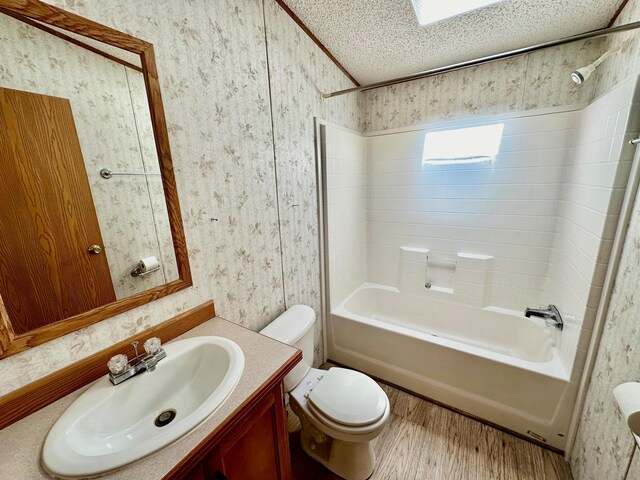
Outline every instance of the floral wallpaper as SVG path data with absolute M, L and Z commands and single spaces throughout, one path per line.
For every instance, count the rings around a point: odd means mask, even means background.
M 637 198 L 626 240 L 606 322 L 578 432 L 571 459 L 573 473 L 576 480 L 624 479 L 626 471 L 635 447 L 635 443 L 625 421 L 621 416 L 615 403 L 612 392 L 613 388 L 622 382 L 637 381 L 640 377 L 640 293 L 638 289 L 640 282 L 640 197 Z
M 321 311 L 318 213 L 317 204 L 314 116 L 356 129 L 360 127 L 360 95 L 345 96 L 336 101 L 323 101 L 320 96 L 322 92 L 354 86 L 317 47 L 303 31 L 294 27 L 293 20 L 274 2 L 266 2 L 266 19 L 269 62 L 274 119 L 274 132 L 278 195 L 283 254 L 283 265 L 285 281 L 285 300 L 287 307 L 299 303 L 307 303 L 313 307 L 318 315 Z M 316 325 L 316 358 L 323 358 L 321 322 L 319 316 Z
M 572 471 L 576 480 L 624 479 L 633 480 L 640 478 L 640 453 L 625 422 L 615 404 L 612 392 L 613 388 L 623 382 L 640 380 L 640 293 L 638 289 L 640 282 L 640 197 L 637 197 L 627 235 L 610 305 L 596 359 L 571 458 Z M 617 35 L 608 39 L 603 49 L 616 48 L 621 42 L 628 41 L 628 46 L 623 54 L 607 59 L 598 70 L 595 96 L 601 96 L 626 79 L 640 74 L 640 34 L 635 31 Z M 640 0 L 630 0 L 614 24 L 624 24 L 640 20 Z
M 147 187 L 151 205 L 151 210 L 153 217 L 149 218 L 154 224 L 158 245 L 159 255 L 164 281 L 168 282 L 178 278 L 178 272 L 168 214 L 161 176 L 157 175 L 151 175 L 144 178 Z M 142 154 L 142 171 L 149 173 L 159 173 L 159 166 L 155 141 L 144 79 L 140 73 L 130 69 L 125 69 L 137 128 L 137 136 Z M 134 252 L 129 248 L 128 265 L 137 263 L 139 259 L 134 257 L 136 252 L 138 258 L 146 252 L 143 251 Z M 152 276 L 143 278 L 144 281 Z M 128 274 L 126 278 L 131 278 Z
M 352 128 L 360 125 L 358 95 L 327 102 L 320 100 L 319 92 L 351 86 L 348 80 L 279 8 L 273 0 L 188 0 L 179 3 L 166 0 L 114 1 L 84 0 L 55 0 L 50 3 L 154 43 L 194 283 L 193 287 L 0 361 L 0 396 L 190 308 L 214 298 L 217 315 L 257 331 L 292 304 L 298 302 L 311 304 L 320 315 L 318 251 L 314 169 L 313 116 L 318 115 Z M 319 322 L 317 352 L 322 348 Z M 270 42 L 268 63 L 265 33 Z M 274 110 L 272 129 L 271 102 Z
M 577 87 L 570 79 L 570 72 L 593 61 L 601 54 L 603 41 L 598 39 L 555 47 L 497 62 L 482 65 L 419 80 L 377 89 L 365 92 L 365 111 L 364 128 L 368 133 L 475 115 L 486 115 L 569 105 L 587 105 L 593 96 L 595 83 L 591 81 Z
M 608 37 L 603 47 L 603 52 L 611 48 L 616 48 L 622 44 L 627 43 L 622 53 L 606 59 L 597 71 L 597 82 L 595 95 L 599 96 L 610 90 L 615 86 L 633 75 L 637 76 L 640 71 L 640 32 L 635 30 Z M 630 0 L 614 23 L 614 27 L 634 22 L 640 21 L 640 0 Z
M 98 175 L 101 169 L 107 167 L 116 172 L 159 172 L 158 163 L 144 83 L 142 74 L 6 15 L 0 13 L 0 86 L 70 99 L 73 112 L 109 266 L 117 298 L 122 298 L 178 278 L 174 251 L 165 247 L 172 242 L 167 213 L 159 177 L 123 176 L 107 180 Z M 130 272 L 140 258 L 151 256 L 161 259 L 162 270 L 146 277 L 132 278 Z M 155 182 L 156 188 L 152 188 L 151 182 Z

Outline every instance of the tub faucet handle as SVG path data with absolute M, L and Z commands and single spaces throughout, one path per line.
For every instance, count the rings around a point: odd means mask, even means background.
M 561 315 L 559 311 L 555 305 L 548 305 L 545 309 L 545 307 L 537 309 L 531 308 L 526 308 L 524 313 L 525 317 L 529 318 L 533 316 L 543 318 L 547 326 L 552 326 L 557 328 L 562 332 L 564 324 Z

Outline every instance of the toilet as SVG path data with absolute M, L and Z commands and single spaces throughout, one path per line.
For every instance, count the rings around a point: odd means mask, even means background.
M 303 353 L 303 360 L 284 378 L 284 387 L 289 396 L 290 406 L 301 422 L 301 444 L 304 451 L 310 456 L 338 475 L 348 480 L 364 480 L 371 476 L 375 465 L 375 456 L 371 443 L 381 432 L 389 418 L 390 410 L 389 401 L 385 393 L 376 382 L 362 373 L 347 369 L 334 367 L 326 371 L 311 367 L 314 351 L 314 331 L 315 313 L 311 307 L 304 305 L 294 305 L 259 332 L 274 339 L 301 349 Z

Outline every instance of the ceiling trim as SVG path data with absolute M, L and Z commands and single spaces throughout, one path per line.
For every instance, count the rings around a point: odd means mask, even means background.
M 612 27 L 626 6 L 628 4 L 629 0 L 622 0 L 622 1 L 620 5 L 611 19 L 607 27 Z
M 357 88 L 361 85 L 332 54 L 324 45 L 286 4 L 284 0 L 275 0 L 276 2 L 310 38 L 349 79 L 353 82 Z M 625 0 L 625 2 L 629 0 Z

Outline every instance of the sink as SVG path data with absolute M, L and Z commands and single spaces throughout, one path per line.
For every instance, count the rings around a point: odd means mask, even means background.
M 116 386 L 112 385 L 106 375 L 98 380 L 70 405 L 49 431 L 42 450 L 42 464 L 47 472 L 58 477 L 73 478 L 99 475 L 121 467 L 146 456 L 174 442 L 206 419 L 222 405 L 236 387 L 244 368 L 244 354 L 235 342 L 221 337 L 205 336 L 177 341 L 164 346 L 167 355 L 152 372 L 145 372 Z

